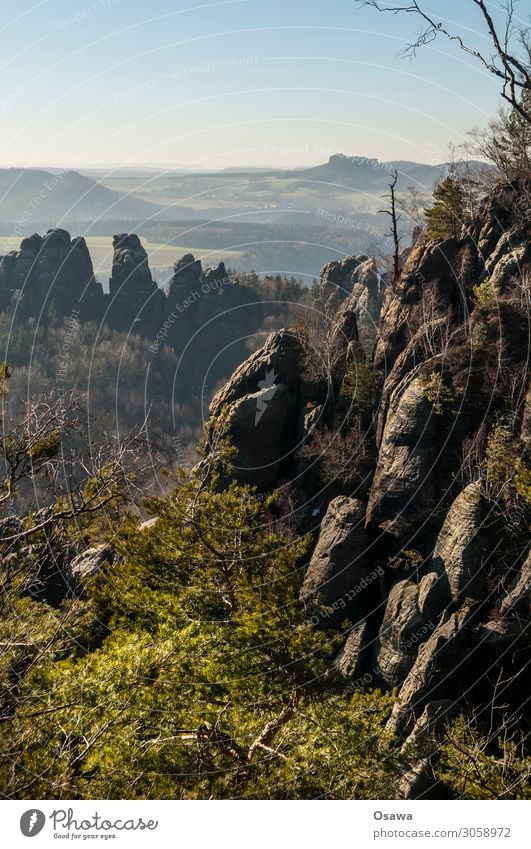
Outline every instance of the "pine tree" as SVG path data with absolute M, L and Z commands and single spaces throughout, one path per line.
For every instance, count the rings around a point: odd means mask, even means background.
M 426 209 L 427 231 L 428 238 L 441 239 L 458 238 L 463 220 L 465 209 L 465 193 L 457 177 L 449 174 L 434 190 L 434 202 L 431 208 Z

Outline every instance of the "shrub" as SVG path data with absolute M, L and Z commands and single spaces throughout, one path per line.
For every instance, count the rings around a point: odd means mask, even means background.
M 429 377 L 422 379 L 421 383 L 423 396 L 432 404 L 433 412 L 437 415 L 442 415 L 447 411 L 450 404 L 452 404 L 456 396 L 455 390 L 447 384 L 442 376 L 439 372 L 431 372 Z
M 480 306 L 491 307 L 496 307 L 498 302 L 498 294 L 496 289 L 490 279 L 486 278 L 485 280 L 473 287 L 473 298 L 475 303 Z

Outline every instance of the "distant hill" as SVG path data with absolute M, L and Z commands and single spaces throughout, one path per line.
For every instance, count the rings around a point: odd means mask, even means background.
M 403 188 L 409 185 L 414 185 L 421 191 L 430 191 L 446 172 L 449 167 L 446 163 L 434 165 L 404 161 L 381 162 L 378 160 L 365 157 L 350 157 L 340 154 L 332 155 L 328 162 L 305 170 L 296 172 L 300 178 L 325 181 L 354 187 L 367 191 L 377 191 L 382 188 L 396 169 Z
M 113 190 L 75 171 L 52 171 L 10 168 L 0 170 L 0 221 L 10 222 L 24 230 L 34 221 L 49 221 L 53 226 L 69 220 L 90 221 L 102 219 L 144 220 L 160 212 L 160 207 L 135 196 Z

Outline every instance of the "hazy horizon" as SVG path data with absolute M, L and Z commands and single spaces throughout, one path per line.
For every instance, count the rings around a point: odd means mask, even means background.
M 158 0 L 148 12 L 141 0 L 113 0 L 36 2 L 5 0 L 1 29 L 5 43 L 0 98 L 5 130 L 0 146 L 0 167 L 68 167 L 74 169 L 126 167 L 203 169 L 312 167 L 339 151 L 355 156 L 436 164 L 448 160 L 448 143 L 460 144 L 471 127 L 485 124 L 499 106 L 498 82 L 455 45 L 438 41 L 421 50 L 413 63 L 397 55 L 418 29 L 409 16 L 380 15 L 345 0 L 291 4 L 273 0 L 266 5 L 254 0 L 229 0 L 191 5 Z M 474 46 L 485 47 L 479 14 L 458 0 L 447 0 L 444 18 Z M 522 18 L 526 13 L 522 3 L 515 11 Z

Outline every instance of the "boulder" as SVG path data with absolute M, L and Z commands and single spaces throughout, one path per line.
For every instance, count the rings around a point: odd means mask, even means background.
M 83 588 L 84 581 L 100 571 L 102 567 L 105 563 L 112 563 L 115 557 L 114 551 L 106 542 L 97 546 L 89 548 L 77 555 L 72 561 L 69 568 L 71 589 L 75 592 Z

